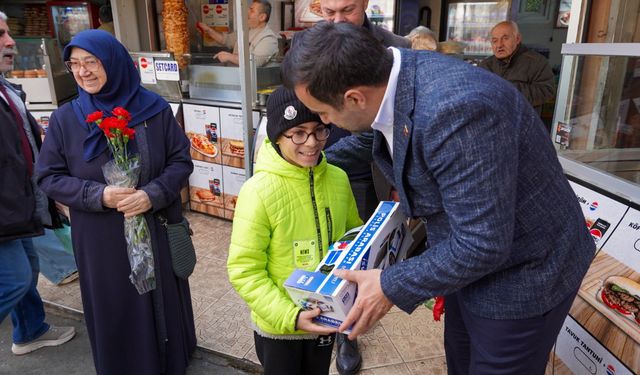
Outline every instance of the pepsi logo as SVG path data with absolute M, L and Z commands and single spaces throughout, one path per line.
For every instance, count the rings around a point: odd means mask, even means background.
M 140 66 L 144 69 L 146 69 L 148 67 L 148 63 L 146 59 L 145 58 L 141 58 L 140 61 Z
M 614 375 L 615 373 L 615 369 L 613 365 L 609 364 L 608 366 L 607 364 L 606 371 L 607 375 Z
M 590 204 L 589 209 L 591 211 L 595 211 L 598 207 L 599 205 L 597 201 L 595 201 Z
M 598 242 L 598 240 L 600 240 L 603 234 L 602 233 L 599 229 L 594 228 L 590 230 L 590 233 L 596 242 Z

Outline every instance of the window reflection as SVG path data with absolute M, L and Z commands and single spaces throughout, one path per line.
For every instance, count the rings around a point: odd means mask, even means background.
M 563 144 L 559 152 L 564 156 L 580 161 L 628 180 L 640 183 L 640 58 L 620 56 L 565 56 L 565 58 L 577 59 L 573 95 L 569 100 L 565 120 L 569 126 L 558 126 L 555 142 Z

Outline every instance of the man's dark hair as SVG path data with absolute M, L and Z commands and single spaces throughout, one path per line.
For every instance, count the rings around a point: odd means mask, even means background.
M 259 3 L 261 6 L 261 14 L 265 14 L 266 18 L 265 22 L 269 22 L 272 7 L 271 3 L 267 0 L 254 0 L 255 3 Z
M 113 20 L 111 5 L 102 5 L 99 9 L 99 14 L 98 14 L 100 22 L 103 23 L 112 22 Z
M 316 99 L 337 109 L 341 109 L 343 104 L 342 96 L 348 89 L 358 86 L 379 86 L 385 84 L 388 80 L 393 63 L 393 53 L 388 50 L 364 28 L 346 22 L 340 23 L 320 22 L 313 27 L 295 34 L 292 44 L 282 63 L 281 72 L 284 84 L 290 89 L 294 89 L 296 85 L 306 85 L 309 93 Z

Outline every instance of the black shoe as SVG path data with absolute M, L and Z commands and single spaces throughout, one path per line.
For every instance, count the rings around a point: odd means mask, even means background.
M 357 340 L 350 341 L 346 335 L 337 333 L 336 338 L 337 347 L 336 352 L 336 365 L 339 375 L 354 375 L 360 370 L 362 362 L 362 358 L 358 348 Z

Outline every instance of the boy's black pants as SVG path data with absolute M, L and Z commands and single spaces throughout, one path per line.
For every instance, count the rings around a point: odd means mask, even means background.
M 316 339 L 291 340 L 266 338 L 254 332 L 254 338 L 256 351 L 258 358 L 264 369 L 264 375 L 328 375 L 331 362 L 332 349 L 335 341 L 335 334 L 324 336 L 320 336 Z

